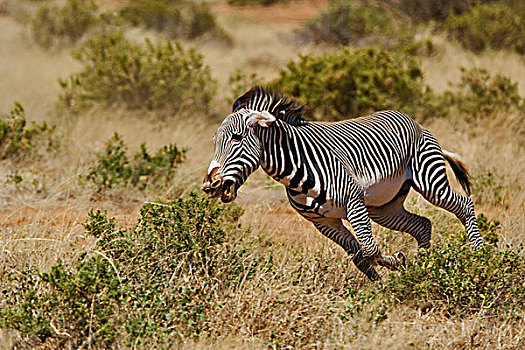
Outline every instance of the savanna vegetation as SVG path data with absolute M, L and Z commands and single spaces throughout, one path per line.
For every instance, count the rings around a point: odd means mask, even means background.
M 104 349 L 108 348 L 269 349 L 520 349 L 525 347 L 525 208 L 525 100 L 525 62 L 523 58 L 523 9 L 519 1 L 401 1 L 377 0 L 200 2 L 163 0 L 119 1 L 68 0 L 64 1 L 0 0 L 0 75 L 0 309 L 0 349 Z M 461 154 L 470 171 L 477 218 L 486 247 L 474 252 L 458 219 L 411 192 L 406 208 L 431 219 L 433 227 L 432 249 L 420 252 L 411 236 L 373 225 L 373 234 L 384 253 L 404 251 L 408 258 L 407 269 L 394 273 L 380 268 L 383 283 L 372 283 L 359 273 L 345 253 L 289 208 L 283 188 L 258 171 L 242 186 L 236 204 L 224 205 L 207 197 L 198 189 L 213 152 L 212 136 L 221 120 L 231 111 L 231 102 L 253 84 L 262 84 L 287 93 L 307 105 L 307 119 L 340 121 L 382 109 L 399 109 L 415 118 L 436 135 L 444 148 Z
M 59 82 L 64 92 L 58 97 L 62 107 L 74 113 L 97 104 L 102 106 L 117 105 L 132 110 L 158 111 L 169 110 L 171 114 L 190 113 L 206 113 L 210 111 L 210 104 L 216 88 L 214 80 L 211 76 L 209 67 L 203 64 L 202 56 L 193 49 L 185 50 L 183 46 L 177 43 L 155 44 L 146 38 L 145 43 L 132 43 L 124 37 L 122 33 L 114 33 L 93 38 L 72 53 L 73 57 L 83 65 L 84 70 Z

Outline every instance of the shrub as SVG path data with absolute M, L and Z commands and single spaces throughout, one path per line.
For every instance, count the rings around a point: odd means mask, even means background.
M 119 301 L 123 297 L 125 290 L 119 282 L 116 272 L 108 262 L 101 256 L 85 256 L 75 269 L 70 269 L 59 263 L 53 266 L 50 272 L 46 273 L 31 270 L 20 276 L 12 276 L 12 284 L 21 287 L 19 293 L 14 293 L 10 296 L 17 307 L 13 308 L 5 307 L 0 312 L 0 326 L 13 328 L 25 333 L 34 334 L 42 341 L 50 337 L 66 337 L 72 339 L 97 339 L 97 343 L 103 347 L 111 344 L 118 332 L 115 328 L 118 324 L 118 318 L 114 318 L 119 305 Z
M 65 44 L 71 44 L 75 43 L 82 38 L 87 31 L 97 22 L 97 7 L 92 0 L 68 0 L 64 6 L 60 7 L 53 5 L 42 5 L 31 22 L 31 27 L 35 41 L 41 46 L 45 48 L 49 48 Z
M 381 5 L 375 2 L 365 1 L 335 0 L 331 2 L 329 7 L 317 17 L 309 21 L 301 32 L 301 36 L 314 41 L 340 45 L 352 45 L 356 46 L 379 45 L 390 48 L 396 47 L 403 43 L 412 41 L 413 33 L 406 20 L 404 20 L 398 15 Z
M 382 50 L 376 48 L 354 49 L 346 48 L 334 53 L 326 53 L 318 57 L 310 56 L 300 56 L 299 62 L 290 62 L 285 69 L 281 70 L 279 78 L 273 82 L 274 86 L 296 97 L 301 101 L 307 104 L 314 119 L 342 120 L 359 116 L 383 109 L 399 109 L 407 113 L 417 113 L 418 109 L 424 106 L 427 110 L 419 114 L 433 113 L 433 109 L 428 106 L 430 94 L 424 91 L 422 71 L 417 61 L 411 57 L 392 55 Z
M 466 69 L 461 67 L 461 81 L 457 84 L 452 86 L 452 90 L 446 91 L 443 95 L 443 104 L 454 108 L 469 119 L 478 116 L 485 116 L 490 115 L 498 111 L 502 111 L 506 112 L 523 110 L 524 103 L 518 92 L 518 88 L 517 83 L 513 83 L 509 78 L 499 75 L 491 77 L 487 70 L 479 68 Z
M 481 212 L 477 217 L 477 222 L 479 229 L 481 235 L 485 243 L 490 245 L 497 246 L 499 239 L 499 233 L 501 229 L 501 223 L 497 220 L 490 220 Z
M 385 0 L 385 2 L 401 10 L 415 20 L 419 21 L 440 20 L 445 20 L 451 13 L 458 14 L 465 12 L 472 6 L 484 0 L 444 0 L 440 1 L 428 0 L 405 0 L 401 1 L 393 0 Z
M 384 287 L 378 286 L 350 294 L 347 303 L 346 313 L 352 316 L 358 313 L 367 312 L 369 321 L 380 322 L 390 316 L 388 310 L 393 309 L 401 303 L 407 306 L 418 308 L 423 312 L 443 313 L 448 317 L 466 317 L 475 315 L 504 318 L 511 317 L 511 322 L 518 311 L 523 309 L 525 298 L 525 287 L 522 282 L 525 277 L 525 261 L 521 253 L 522 247 L 517 252 L 510 249 L 497 250 L 498 236 L 500 225 L 498 221 L 491 221 L 481 214 L 476 217 L 481 234 L 486 244 L 482 249 L 475 250 L 467 243 L 468 239 L 465 231 L 456 231 L 436 247 L 422 251 L 413 259 L 409 260 L 407 268 L 398 274 L 391 273 Z
M 386 286 L 386 293 L 390 294 L 397 301 L 413 303 L 444 312 L 450 315 L 466 316 L 477 313 L 496 315 L 522 308 L 525 298 L 525 288 L 522 281 L 525 276 L 525 263 L 523 258 L 520 254 L 508 249 L 500 251 L 490 244 L 479 250 L 473 250 L 466 242 L 466 233 L 463 232 L 440 246 L 421 252 L 418 258 L 410 262 L 406 270 L 397 276 L 392 276 Z M 497 243 L 497 233 L 499 222 L 491 222 L 481 213 L 477 218 L 481 233 L 486 243 Z
M 78 111 L 97 103 L 108 105 L 120 105 L 132 110 L 167 110 L 172 113 L 208 113 L 211 101 L 215 91 L 215 82 L 211 77 L 209 67 L 203 64 L 202 56 L 193 49 L 185 50 L 181 45 L 168 43 L 155 45 L 147 39 L 145 46 L 131 44 L 122 34 L 111 34 L 92 39 L 83 47 L 74 52 L 74 58 L 83 64 L 84 68 L 82 72 L 72 75 L 68 80 L 60 80 L 63 91 L 60 97 L 60 103 L 71 111 Z
M 384 286 L 356 284 L 350 259 L 345 260 L 339 255 L 327 256 L 326 251 L 312 253 L 283 247 L 280 243 L 263 239 L 248 243 L 238 225 L 240 207 L 220 205 L 216 200 L 191 193 L 186 197 L 167 202 L 144 204 L 137 225 L 125 229 L 101 211 L 91 211 L 84 225 L 88 235 L 94 238 L 94 247 L 70 266 L 58 263 L 45 273 L 32 270 L 7 270 L 0 280 L 0 327 L 23 333 L 17 339 L 36 338 L 60 348 L 176 348 L 198 337 L 213 339 L 239 333 L 248 334 L 272 347 L 301 348 L 321 338 L 328 338 L 341 327 L 363 331 L 392 316 L 397 317 L 399 304 L 435 312 L 436 317 L 453 315 L 459 317 L 473 315 L 475 319 L 512 318 L 522 315 L 525 293 L 522 282 L 525 271 L 523 257 L 509 250 L 496 251 L 492 246 L 476 252 L 465 245 L 465 233 L 457 230 L 446 242 L 415 257 L 406 270 L 391 276 Z M 486 243 L 496 242 L 499 224 L 480 215 L 478 223 Z M 274 264 L 272 256 L 280 250 Z
M 15 107 L 7 114 L 0 114 L 0 159 L 5 159 L 9 158 L 17 160 L 35 155 L 40 151 L 44 150 L 48 150 L 56 145 L 56 141 L 53 137 L 55 126 L 49 126 L 45 121 L 41 124 L 34 122 L 28 123 L 25 114 L 24 109 L 21 104 L 15 102 Z
M 488 314 L 496 314 L 520 308 L 525 299 L 525 293 L 522 282 L 525 276 L 523 266 L 523 257 L 511 251 L 498 251 L 489 246 L 477 251 L 473 251 L 468 248 L 446 244 L 434 249 L 423 252 L 416 262 L 408 267 L 407 271 L 389 282 L 387 289 L 398 300 L 402 302 L 413 301 L 432 309 L 446 312 L 450 315 L 466 316 L 477 313 Z
M 211 299 L 223 293 L 228 294 L 228 286 L 250 278 L 248 270 L 260 268 L 261 260 L 250 257 L 246 248 L 228 245 L 225 233 L 234 231 L 241 212 L 238 207 L 217 205 L 217 201 L 191 193 L 188 197 L 165 203 L 146 204 L 141 210 L 141 218 L 135 227 L 128 230 L 118 229 L 115 221 L 99 211 L 91 211 L 85 225 L 88 232 L 97 238 L 96 250 L 85 254 L 75 266 L 67 267 L 59 263 L 53 266 L 50 272 L 42 273 L 32 270 L 10 274 L 9 279 L 17 288 L 4 290 L 3 306 L 0 310 L 0 327 L 11 328 L 44 341 L 50 337 L 60 337 L 63 346 L 76 348 L 82 345 L 98 348 L 107 348 L 119 345 L 129 347 L 171 347 L 187 337 L 196 337 L 206 330 L 206 317 L 219 308 Z M 4 303 L 8 299 L 14 303 Z
M 497 3 L 490 3 L 472 7 L 466 12 L 461 14 L 449 16 L 443 25 L 449 36 L 460 42 L 462 46 L 475 52 L 480 52 L 490 48 L 494 50 L 508 49 L 515 51 L 519 54 L 525 54 L 525 11 L 522 6 L 518 8 L 513 8 L 503 4 Z
M 139 152 L 135 154 L 131 163 L 125 152 L 126 148 L 124 142 L 119 134 L 115 133 L 108 141 L 106 145 L 105 152 L 98 154 L 98 163 L 96 167 L 92 167 L 86 177 L 88 181 L 92 182 L 100 188 L 110 188 L 123 183 L 138 187 L 144 189 L 148 184 L 152 184 L 158 181 L 166 182 L 172 177 L 176 166 L 184 161 L 185 157 L 186 149 L 179 149 L 176 145 L 170 144 L 159 149 L 154 155 L 150 155 L 145 144 L 141 144 L 141 148 Z
M 122 17 L 130 22 L 134 25 L 141 25 L 167 34 L 172 38 L 180 38 L 193 39 L 207 34 L 228 40 L 228 36 L 225 34 L 224 30 L 219 27 L 213 14 L 209 6 L 203 2 L 195 2 L 183 0 L 131 0 L 121 10 Z

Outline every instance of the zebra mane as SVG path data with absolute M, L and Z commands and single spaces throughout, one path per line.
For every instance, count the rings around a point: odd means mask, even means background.
M 291 125 L 296 126 L 307 124 L 308 122 L 303 116 L 303 112 L 305 107 L 296 100 L 285 96 L 270 89 L 267 89 L 256 85 L 249 90 L 235 101 L 232 108 L 234 113 L 235 112 L 243 108 L 252 109 L 258 111 L 267 111 L 277 118 Z

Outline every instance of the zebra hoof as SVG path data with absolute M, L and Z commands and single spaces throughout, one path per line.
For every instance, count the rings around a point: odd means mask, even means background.
M 399 264 L 398 266 L 402 266 L 405 270 L 406 268 L 406 256 L 401 252 L 397 252 L 399 253 L 395 253 L 393 256 L 398 260 Z

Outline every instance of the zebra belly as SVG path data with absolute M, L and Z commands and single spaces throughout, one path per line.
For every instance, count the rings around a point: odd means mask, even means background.
M 316 217 L 321 216 L 329 218 L 346 218 L 346 208 L 339 206 L 335 205 L 333 199 L 329 198 L 322 204 L 316 201 L 315 197 L 311 195 L 307 195 L 303 193 L 289 197 L 290 201 L 293 202 L 292 206 L 302 206 L 299 210 L 303 216 L 307 216 Z
M 373 207 L 377 206 L 381 206 L 385 204 L 390 202 L 397 194 L 400 190 L 402 185 L 408 179 L 407 174 L 403 174 L 393 178 L 385 179 L 381 181 L 372 185 L 364 190 L 364 197 L 365 205 Z
M 325 217 L 330 218 L 346 218 L 346 208 L 335 206 L 332 201 L 328 201 L 322 205 L 320 205 L 318 209 L 318 213 Z

